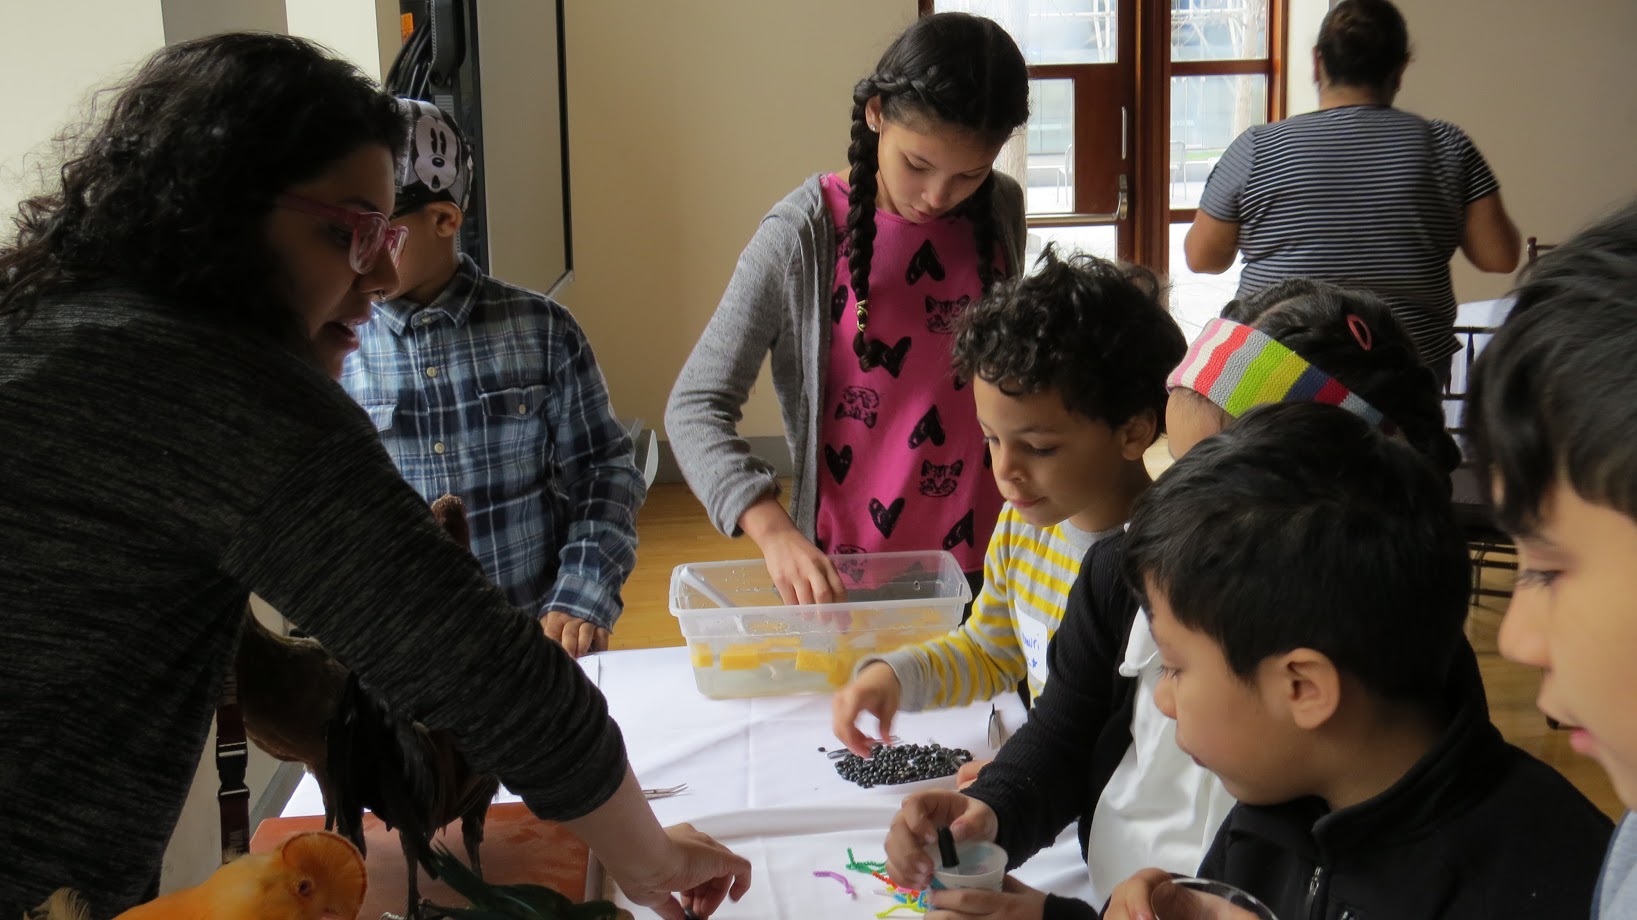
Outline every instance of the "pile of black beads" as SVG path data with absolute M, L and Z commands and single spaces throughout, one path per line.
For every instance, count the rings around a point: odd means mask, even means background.
M 869 759 L 850 753 L 836 762 L 835 769 L 841 777 L 863 788 L 869 788 L 879 785 L 895 785 L 951 776 L 963 765 L 973 760 L 972 754 L 966 749 L 947 748 L 935 743 L 930 745 L 904 744 L 887 747 L 879 744 L 873 745 Z

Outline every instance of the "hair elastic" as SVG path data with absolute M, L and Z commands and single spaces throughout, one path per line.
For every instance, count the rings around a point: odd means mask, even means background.
M 1364 351 L 1371 351 L 1373 347 L 1373 333 L 1363 318 L 1355 314 L 1348 314 L 1346 318 L 1347 325 L 1355 339 Z

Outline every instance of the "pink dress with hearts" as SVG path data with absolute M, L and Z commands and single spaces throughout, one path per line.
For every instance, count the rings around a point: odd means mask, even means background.
M 815 535 L 819 547 L 830 553 L 947 549 L 968 573 L 982 572 L 984 553 L 1003 503 L 990 470 L 970 386 L 957 386 L 951 363 L 954 319 L 980 295 L 973 225 L 966 217 L 947 217 L 922 225 L 878 210 L 871 273 L 867 338 L 880 342 L 878 366 L 863 371 L 852 344 L 857 329 L 844 234 L 848 185 L 834 174 L 823 178 L 825 198 L 840 239 L 831 306 L 832 337 L 824 379 Z

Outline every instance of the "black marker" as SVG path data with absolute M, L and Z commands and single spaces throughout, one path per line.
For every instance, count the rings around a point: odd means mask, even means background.
M 938 844 L 943 868 L 953 868 L 959 865 L 959 859 L 952 833 L 947 826 L 937 828 Z

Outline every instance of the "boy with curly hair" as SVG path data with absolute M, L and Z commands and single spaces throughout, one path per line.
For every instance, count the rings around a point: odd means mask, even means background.
M 978 419 L 989 450 L 991 468 L 1005 502 L 986 552 L 983 587 L 968 621 L 942 638 L 862 661 L 851 684 L 834 694 L 832 724 L 838 738 L 856 753 L 866 754 L 872 742 L 855 724 L 865 710 L 876 716 L 884 742 L 897 711 L 960 706 L 992 697 L 1026 680 L 1031 697 L 1039 697 L 1047 674 L 1047 649 L 1084 556 L 1093 543 L 1122 529 L 1138 496 L 1151 484 L 1142 456 L 1163 431 L 1167 376 L 1187 350 L 1183 335 L 1159 299 L 1160 285 L 1149 272 L 1081 254 L 1062 259 L 1048 247 L 1033 274 L 1003 284 L 962 316 L 954 350 L 954 372 L 973 387 Z

